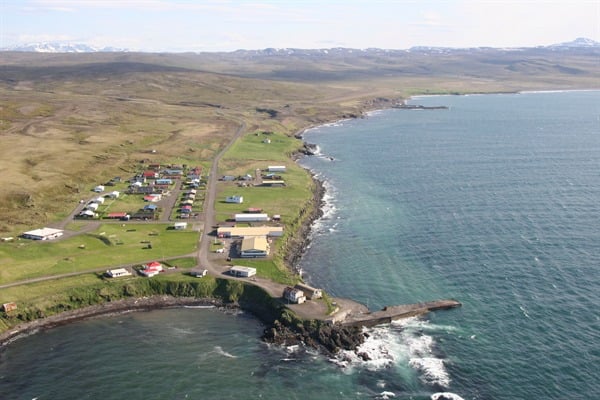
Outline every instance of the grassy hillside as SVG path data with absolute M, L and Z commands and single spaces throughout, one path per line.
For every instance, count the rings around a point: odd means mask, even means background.
M 264 130 L 290 135 L 304 127 L 338 118 L 360 115 L 365 109 L 388 106 L 392 100 L 418 93 L 447 93 L 589 88 L 598 86 L 600 71 L 597 51 L 559 52 L 539 49 L 502 52 L 491 49 L 445 53 L 425 52 L 350 52 L 344 49 L 327 53 L 311 52 L 284 53 L 248 52 L 201 54 L 151 54 L 117 53 L 65 54 L 1 53 L 0 62 L 0 179 L 0 236 L 10 236 L 64 217 L 91 186 L 115 176 L 129 174 L 140 160 L 171 161 L 208 166 L 213 158 L 244 121 L 250 132 Z

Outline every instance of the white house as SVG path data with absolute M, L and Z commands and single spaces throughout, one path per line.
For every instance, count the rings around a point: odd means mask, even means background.
M 98 209 L 99 205 L 98 203 L 93 202 L 86 205 L 85 209 L 95 211 Z
M 267 170 L 270 172 L 286 172 L 286 166 L 268 166 Z
M 266 257 L 269 253 L 269 245 L 266 236 L 255 236 L 253 237 L 246 237 L 242 240 L 241 247 L 240 251 L 241 257 Z
M 96 186 L 93 190 L 95 192 L 100 193 L 104 191 L 105 189 L 106 188 L 102 185 L 100 185 Z
M 243 202 L 243 196 L 227 196 L 225 200 L 226 203 L 231 203 L 242 204 Z
M 241 266 L 234 266 L 230 268 L 229 273 L 234 276 L 239 277 L 250 277 L 256 275 L 256 268 Z
M 106 275 L 109 277 L 113 278 L 133 275 L 127 269 L 123 268 L 118 268 L 116 269 L 110 269 L 106 271 Z
M 303 291 L 296 288 L 293 288 L 288 286 L 284 289 L 283 294 L 284 299 L 285 299 L 293 303 L 301 304 L 305 302 L 306 300 L 306 296 L 305 296 Z
M 87 209 L 83 210 L 78 214 L 79 217 L 84 218 L 93 218 L 97 216 L 97 215 L 94 211 Z
M 268 214 L 262 213 L 243 213 L 241 214 L 235 214 L 234 218 L 236 222 L 265 222 L 269 221 L 269 219 Z
M 105 200 L 104 197 L 100 196 L 96 198 L 91 201 L 91 202 L 100 204 L 104 204 Z
M 44 227 L 44 228 L 28 231 L 23 233 L 22 236 L 23 238 L 35 240 L 49 240 L 57 238 L 63 235 L 64 231 L 59 229 L 50 228 Z
M 112 191 L 112 192 L 108 194 L 108 198 L 109 197 L 113 199 L 115 199 L 119 197 L 120 196 L 120 192 L 118 191 Z

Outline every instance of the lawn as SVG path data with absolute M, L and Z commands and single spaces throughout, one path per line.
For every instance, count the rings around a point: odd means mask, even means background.
M 21 239 L 13 243 L 3 243 L 0 247 L 0 261 L 4 267 L 0 270 L 0 284 L 8 283 L 37 277 L 107 268 L 118 265 L 171 257 L 188 254 L 196 250 L 199 236 L 197 231 L 179 231 L 168 229 L 171 224 L 104 224 L 97 231 L 54 242 L 38 242 Z

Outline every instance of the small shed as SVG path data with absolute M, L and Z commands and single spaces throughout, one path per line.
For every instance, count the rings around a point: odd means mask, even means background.
M 109 196 L 107 197 L 114 199 L 118 198 L 120 196 L 120 192 L 118 191 L 113 191 L 107 195 Z
M 95 192 L 100 193 L 104 191 L 105 189 L 104 185 L 100 185 L 96 186 L 93 190 Z
M 174 229 L 177 230 L 185 230 L 187 227 L 187 222 L 176 222 L 174 225 Z
M 268 166 L 267 170 L 270 172 L 286 172 L 286 166 Z
M 99 205 L 98 203 L 93 202 L 86 205 L 85 209 L 88 210 L 96 211 L 98 209 Z

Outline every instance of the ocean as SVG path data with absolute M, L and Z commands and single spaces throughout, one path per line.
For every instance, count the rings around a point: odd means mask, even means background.
M 449 108 L 432 110 L 386 110 L 308 130 L 303 139 L 318 146 L 319 154 L 299 161 L 323 181 L 327 189 L 323 218 L 315 223 L 310 245 L 300 263 L 306 281 L 338 297 L 352 298 L 376 310 L 388 305 L 452 298 L 461 301 L 464 306 L 369 329 L 369 337 L 361 350 L 372 358 L 366 362 L 349 353 L 332 360 L 312 350 L 299 347 L 278 348 L 259 341 L 263 328 L 251 315 L 204 308 L 186 308 L 124 314 L 73 323 L 17 340 L 0 353 L 0 399 L 224 399 L 251 398 L 274 399 L 437 399 L 443 393 L 454 399 L 600 399 L 597 368 L 600 363 L 600 272 L 600 90 L 486 95 L 417 97 L 410 103 Z

